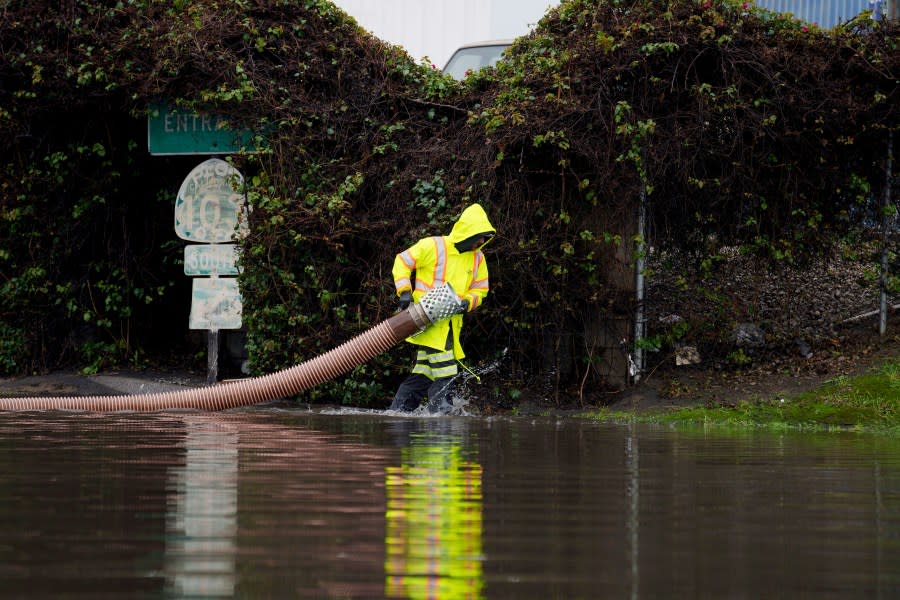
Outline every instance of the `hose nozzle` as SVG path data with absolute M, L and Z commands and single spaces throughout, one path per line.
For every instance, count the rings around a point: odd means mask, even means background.
M 450 283 L 446 283 L 441 286 L 431 290 L 422 297 L 419 302 L 409 307 L 410 314 L 420 330 L 424 330 L 428 325 L 460 313 L 465 312 L 465 305 L 458 297 Z

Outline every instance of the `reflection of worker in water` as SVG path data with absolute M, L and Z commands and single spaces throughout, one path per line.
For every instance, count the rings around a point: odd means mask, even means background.
M 385 595 L 389 597 L 420 598 L 481 598 L 483 594 L 482 547 L 482 468 L 476 463 L 464 460 L 460 443 L 446 439 L 428 440 L 420 438 L 402 450 L 402 465 L 386 468 L 386 493 L 387 497 L 386 530 Z
M 426 292 L 449 282 L 469 312 L 478 308 L 489 291 L 487 263 L 481 249 L 494 236 L 495 231 L 482 207 L 476 202 L 465 209 L 448 236 L 435 236 L 422 239 L 396 256 L 393 267 L 393 277 L 401 309 L 407 308 L 411 302 L 419 300 Z M 412 411 L 417 408 L 422 399 L 427 396 L 429 410 L 436 412 L 446 408 L 451 404 L 448 397 L 449 383 L 458 372 L 457 361 L 465 357 L 460 341 L 463 315 L 458 314 L 434 324 L 406 340 L 420 347 L 412 373 L 398 388 L 391 406 L 392 410 Z

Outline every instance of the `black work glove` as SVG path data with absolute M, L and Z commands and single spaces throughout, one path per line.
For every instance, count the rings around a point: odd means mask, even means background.
M 411 292 L 409 291 L 405 291 L 400 294 L 399 299 L 399 305 L 401 310 L 407 309 L 411 303 L 412 299 Z
M 461 299 L 460 302 L 459 312 L 460 314 L 468 312 L 470 304 L 468 299 Z

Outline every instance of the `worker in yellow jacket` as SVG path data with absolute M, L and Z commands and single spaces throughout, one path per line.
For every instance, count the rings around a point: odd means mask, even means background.
M 477 309 L 482 303 L 489 290 L 487 263 L 481 249 L 496 234 L 483 207 L 476 203 L 467 207 L 453 227 L 449 235 L 423 238 L 396 256 L 392 272 L 401 310 L 406 308 L 430 290 L 449 282 L 460 298 L 468 313 Z M 423 398 L 428 397 L 429 412 L 445 412 L 452 404 L 449 399 L 449 384 L 458 372 L 457 361 L 465 357 L 460 341 L 463 315 L 458 314 L 434 324 L 405 340 L 419 347 L 412 373 L 398 388 L 391 406 L 391 410 L 412 411 L 418 407 Z

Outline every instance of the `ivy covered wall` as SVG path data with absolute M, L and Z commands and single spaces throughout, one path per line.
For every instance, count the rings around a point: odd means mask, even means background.
M 154 338 L 184 339 L 186 324 L 170 307 L 186 305 L 170 214 L 176 188 L 192 164 L 148 156 L 142 130 L 148 105 L 159 97 L 228 115 L 236 126 L 266 127 L 271 152 L 231 157 L 249 183 L 253 230 L 244 245 L 241 285 L 253 369 L 263 373 L 313 357 L 391 314 L 396 307 L 389 271 L 395 253 L 422 235 L 445 233 L 466 203 L 483 202 L 499 232 L 489 249 L 492 292 L 486 305 L 468 320 L 465 343 L 473 364 L 502 363 L 495 387 L 541 386 L 552 391 L 608 388 L 613 348 L 596 345 L 609 320 L 628 321 L 635 307 L 627 275 L 633 259 L 633 225 L 641 190 L 648 194 L 648 238 L 655 250 L 677 249 L 702 258 L 725 244 L 767 260 L 800 262 L 869 223 L 883 193 L 886 139 L 898 124 L 898 30 L 895 22 L 874 24 L 864 16 L 840 29 L 827 31 L 732 0 L 568 0 L 547 14 L 530 36 L 518 40 L 498 67 L 457 82 L 369 35 L 326 0 L 206 0 L 178 2 L 7 2 L 0 14 L 0 284 L 5 302 L 0 311 L 0 370 L 13 373 L 73 363 L 102 365 L 162 353 Z M 400 350 L 380 357 L 339 382 L 313 390 L 309 397 L 380 403 L 409 358 Z

